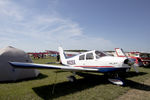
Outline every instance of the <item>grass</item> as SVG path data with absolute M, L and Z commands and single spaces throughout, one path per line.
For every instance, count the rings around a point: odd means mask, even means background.
M 58 70 L 39 70 L 41 74 L 37 78 L 31 79 L 15 82 L 11 82 L 5 83 L 7 82 L 0 83 L 0 100 L 31 100 L 29 99 L 36 100 L 71 100 L 69 99 L 76 100 L 112 100 L 117 98 L 125 93 L 130 89 L 134 88 L 135 89 L 146 91 L 150 91 L 150 86 L 146 85 L 144 85 L 144 81 L 150 78 L 150 69 L 141 67 L 142 68 L 139 68 L 140 73 L 138 74 L 137 74 L 133 71 L 127 73 L 122 75 L 123 78 L 127 78 L 125 79 L 126 85 L 124 86 L 120 86 L 114 85 L 108 82 L 107 80 L 102 74 L 98 73 L 78 73 L 77 80 L 75 83 L 69 83 L 66 77 L 72 74 L 69 72 L 62 71 Z M 53 62 L 57 60 L 54 58 L 50 58 L 48 59 L 34 59 L 32 60 L 36 63 L 42 63 Z

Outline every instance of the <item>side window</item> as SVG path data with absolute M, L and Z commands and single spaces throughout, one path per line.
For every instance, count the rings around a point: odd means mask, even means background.
M 86 55 L 81 55 L 80 57 L 79 55 L 79 60 L 84 60 L 85 56 Z
M 86 60 L 90 60 L 94 59 L 93 53 L 87 53 L 86 56 Z

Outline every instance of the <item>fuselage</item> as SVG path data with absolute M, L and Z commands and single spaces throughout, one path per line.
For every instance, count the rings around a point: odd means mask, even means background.
M 86 52 L 78 55 L 71 58 L 65 59 L 64 63 L 62 64 L 76 67 L 92 68 L 100 69 L 98 70 L 101 72 L 106 72 L 110 71 L 126 69 L 130 68 L 130 66 L 129 65 L 124 63 L 127 58 L 125 57 L 118 57 L 108 56 L 108 55 L 104 53 L 99 51 L 94 50 L 92 51 Z

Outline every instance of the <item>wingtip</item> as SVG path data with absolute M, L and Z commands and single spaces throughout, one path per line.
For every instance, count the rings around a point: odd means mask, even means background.
M 7 62 L 11 65 L 13 63 L 10 61 Z
M 10 61 L 7 62 L 12 66 L 15 67 L 14 63 Z

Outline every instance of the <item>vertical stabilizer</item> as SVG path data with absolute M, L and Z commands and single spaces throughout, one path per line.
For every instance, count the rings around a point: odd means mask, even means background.
M 62 64 L 66 64 L 66 57 L 62 48 L 63 47 L 58 47 L 60 58 Z

